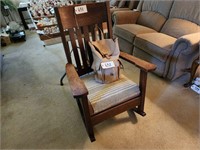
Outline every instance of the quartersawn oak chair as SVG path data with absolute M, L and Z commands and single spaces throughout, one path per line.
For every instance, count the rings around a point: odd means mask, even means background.
M 95 141 L 95 138 L 93 128 L 95 125 L 105 120 L 125 111 L 129 110 L 133 110 L 143 116 L 145 116 L 144 107 L 145 97 L 145 93 L 147 77 L 147 72 L 152 71 L 157 67 L 153 64 L 151 64 L 128 54 L 121 52 L 120 57 L 135 65 L 140 68 L 139 86 L 135 83 L 127 78 L 123 74 L 118 81 L 108 84 L 102 84 L 95 82 L 91 67 L 93 60 L 91 50 L 88 44 L 89 40 L 95 40 L 95 31 L 95 25 L 102 29 L 102 31 L 106 32 L 104 38 L 112 38 L 112 31 L 110 11 L 109 3 L 107 0 L 106 2 L 81 4 L 69 6 L 59 7 L 55 7 L 55 12 L 66 56 L 68 62 L 66 65 L 66 72 L 69 83 L 73 96 L 76 100 L 84 123 L 89 136 L 91 141 Z M 76 15 L 75 10 L 84 10 L 83 7 L 86 6 L 87 10 L 85 13 L 77 14 Z M 96 33 L 96 35 L 101 35 L 100 33 Z

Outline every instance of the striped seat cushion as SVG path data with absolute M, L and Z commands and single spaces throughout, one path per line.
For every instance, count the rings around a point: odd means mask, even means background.
M 125 75 L 121 75 L 119 80 L 112 83 L 106 84 L 97 83 L 94 79 L 94 75 L 91 75 L 83 77 L 82 78 L 89 92 L 88 98 L 90 102 L 94 113 L 96 113 L 100 112 L 117 104 L 127 100 L 131 98 L 133 98 L 139 95 L 140 93 L 140 91 L 138 85 L 124 76 Z

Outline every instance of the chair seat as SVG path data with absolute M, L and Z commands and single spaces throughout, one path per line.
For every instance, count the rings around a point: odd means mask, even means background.
M 137 84 L 130 80 L 122 74 L 120 75 L 120 79 L 112 83 L 107 84 L 103 84 L 96 82 L 94 78 L 94 74 L 93 74 L 86 76 L 82 77 L 83 80 L 87 88 L 89 93 L 88 98 L 91 104 L 93 113 L 98 113 L 109 108 L 118 104 L 131 98 L 137 97 L 140 93 L 139 87 Z

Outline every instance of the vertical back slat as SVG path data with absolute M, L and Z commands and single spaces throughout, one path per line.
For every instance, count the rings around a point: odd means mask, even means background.
M 98 26 L 101 31 L 97 32 L 99 33 L 100 40 L 101 39 L 105 37 L 102 37 L 101 32 L 104 33 L 103 28 L 103 27 L 102 23 L 99 23 Z
M 96 39 L 95 35 L 95 31 L 94 28 L 95 30 L 95 25 L 90 25 L 89 28 L 89 32 L 91 33 L 92 39 L 94 42 Z
M 63 28 L 60 16 L 60 11 L 59 13 L 58 8 L 55 8 L 55 12 L 57 17 L 58 26 L 60 30 L 61 40 L 62 40 L 65 53 L 68 63 L 72 63 L 70 52 L 68 42 L 66 39 L 66 33 Z
M 82 35 L 84 34 L 81 33 L 81 29 L 79 28 L 80 29 L 76 29 L 77 37 L 80 49 L 82 60 L 83 64 L 84 68 L 83 66 L 84 70 L 86 68 L 88 68 L 87 59 L 86 55 L 85 54 L 85 48 L 84 48 Z
M 76 43 L 76 39 L 74 35 L 75 35 L 74 29 L 72 28 L 70 29 L 69 30 L 69 34 L 71 41 L 72 48 L 74 55 L 74 56 L 76 63 L 78 69 L 82 69 L 81 68 L 80 58 L 78 52 L 78 47 Z
M 106 7 L 106 11 L 107 15 L 106 13 L 107 17 L 107 24 L 108 34 L 108 38 L 113 38 L 112 28 L 111 15 L 110 10 L 110 6 L 108 5 L 106 5 L 107 9 Z M 108 4 L 108 3 L 107 2 L 107 4 Z
M 85 48 L 89 58 L 90 67 L 93 61 L 92 53 L 88 43 L 90 41 L 90 37 L 89 33 L 90 35 L 89 31 L 88 26 L 83 26 L 83 31 L 85 43 Z

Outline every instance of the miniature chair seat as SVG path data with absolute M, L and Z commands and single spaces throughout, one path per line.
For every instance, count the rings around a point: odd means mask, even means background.
M 67 58 L 66 73 L 71 92 L 77 103 L 86 129 L 91 141 L 95 141 L 94 130 L 93 131 L 94 126 L 103 121 L 116 115 L 128 110 L 132 110 L 145 117 L 144 107 L 147 76 L 148 72 L 155 70 L 156 66 L 120 51 L 120 57 L 137 66 L 140 70 L 139 85 L 130 80 L 122 74 L 119 80 L 108 84 L 102 84 L 95 81 L 92 68 L 93 58 L 92 52 L 89 45 L 89 41 L 93 41 L 103 38 L 101 33 L 96 34 L 96 27 L 100 28 L 105 33 L 104 38 L 112 38 L 112 25 L 110 11 L 109 1 L 105 1 L 107 2 L 90 3 L 67 6 L 59 7 L 55 7 L 55 12 L 65 53 Z M 96 37 L 97 34 L 100 37 Z

